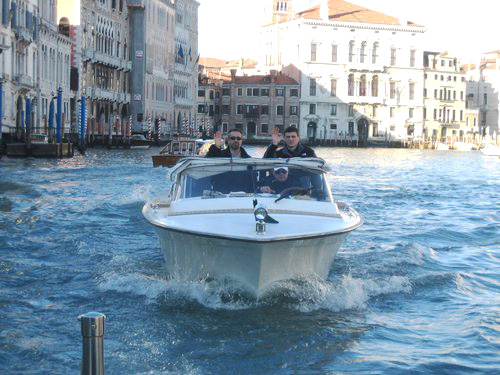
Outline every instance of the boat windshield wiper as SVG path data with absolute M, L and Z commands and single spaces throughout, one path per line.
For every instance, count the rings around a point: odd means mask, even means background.
M 310 192 L 312 188 L 307 188 L 295 186 L 293 186 L 283 190 L 280 194 L 280 197 L 275 200 L 274 202 L 276 203 L 281 200 L 285 198 L 291 197 L 299 195 L 304 195 Z

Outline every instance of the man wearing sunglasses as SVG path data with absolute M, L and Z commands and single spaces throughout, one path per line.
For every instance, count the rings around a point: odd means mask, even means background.
M 280 194 L 284 190 L 290 187 L 300 186 L 300 182 L 297 177 L 288 174 L 288 167 L 276 167 L 273 171 L 271 176 L 259 184 L 258 191 L 264 193 L 269 193 Z
M 223 150 L 221 149 L 223 141 L 222 142 L 221 132 L 217 131 L 214 135 L 214 144 L 210 147 L 206 157 L 215 157 L 244 158 L 249 158 L 251 157 L 242 146 L 243 138 L 242 132 L 238 129 L 231 129 L 226 137 L 226 141 L 228 146 Z
M 303 145 L 300 141 L 299 133 L 297 128 L 291 126 L 285 129 L 284 134 L 285 146 L 281 149 L 277 149 L 281 138 L 279 128 L 274 128 L 272 132 L 272 144 L 267 149 L 263 157 L 264 158 L 281 158 L 304 157 L 317 157 L 313 149 L 307 146 Z

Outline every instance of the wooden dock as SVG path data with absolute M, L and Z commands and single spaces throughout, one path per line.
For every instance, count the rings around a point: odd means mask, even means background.
M 8 143 L 6 146 L 6 150 L 5 154 L 10 157 L 24 157 L 47 158 L 66 158 L 73 157 L 74 153 L 74 148 L 73 143 L 32 143 L 28 144 L 24 143 Z

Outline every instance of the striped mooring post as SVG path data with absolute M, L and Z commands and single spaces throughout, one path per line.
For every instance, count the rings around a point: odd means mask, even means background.
M 152 120 L 150 116 L 148 119 L 148 139 L 151 140 L 152 138 Z

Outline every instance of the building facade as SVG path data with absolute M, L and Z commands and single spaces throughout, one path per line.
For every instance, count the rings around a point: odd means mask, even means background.
M 129 1 L 131 36 L 131 51 L 132 61 L 131 90 L 132 96 L 131 109 L 133 121 L 133 131 L 143 133 L 148 132 L 151 126 L 162 124 L 162 131 L 173 128 L 174 118 L 174 61 L 175 51 L 174 47 L 175 31 L 175 2 L 170 0 L 148 0 L 146 1 Z
M 440 142 L 452 144 L 456 141 L 465 141 L 473 131 L 471 124 L 466 122 L 465 103 L 466 105 L 466 83 L 465 74 L 461 71 L 457 58 L 445 52 L 441 53 L 431 52 L 424 52 L 424 107 L 423 130 L 423 140 L 430 143 Z
M 350 139 L 362 144 L 370 142 L 404 141 L 421 137 L 423 130 L 423 52 L 421 46 L 421 36 L 426 29 L 420 26 L 340 0 L 322 1 L 309 8 L 294 13 L 293 20 L 261 27 L 259 63 L 269 68 L 279 70 L 301 83 L 300 114 L 299 126 L 301 135 L 312 141 Z
M 186 128 L 194 129 L 196 118 L 196 103 L 198 84 L 198 71 L 197 67 L 199 58 L 198 47 L 198 11 L 199 3 L 194 0 L 176 0 L 175 35 L 175 52 L 174 75 L 174 129 L 181 131 Z
M 72 41 L 67 32 L 69 25 L 68 20 L 64 18 L 61 20 L 62 24 L 58 28 L 58 20 L 56 19 L 57 9 L 57 1 L 50 2 L 41 2 L 41 6 L 39 10 L 39 27 L 37 44 L 38 44 L 37 52 L 39 64 L 37 64 L 37 76 L 39 77 L 37 87 L 37 100 L 39 104 L 36 108 L 35 132 L 49 135 L 49 125 L 50 105 L 56 110 L 56 100 L 59 90 L 61 91 L 62 101 L 62 133 L 71 131 L 70 126 L 71 120 L 70 103 L 71 99 L 74 95 L 70 89 L 71 49 Z
M 10 133 L 10 139 L 24 140 L 27 127 L 32 127 L 35 120 L 35 113 L 33 109 L 33 100 L 37 95 L 36 87 L 37 83 L 37 48 L 36 41 L 37 37 L 36 20 L 38 13 L 38 2 L 34 0 L 19 0 L 10 2 L 2 1 L 2 37 L 1 72 L 3 81 L 3 98 L 2 109 L 3 113 L 2 124 L 2 133 Z
M 0 87 L 2 99 L 0 103 L 0 139 L 5 134 L 3 141 L 7 141 L 6 136 L 12 134 L 15 129 L 16 121 L 14 115 L 15 102 L 8 97 L 13 97 L 13 91 L 12 74 L 13 76 L 12 56 L 13 32 L 11 26 L 11 21 L 10 2 L 6 0 L 2 0 L 0 8 Z
M 212 136 L 215 130 L 222 130 L 221 123 L 221 112 L 222 80 L 215 80 L 204 77 L 199 80 L 197 95 L 197 100 L 194 132 L 202 136 Z
M 127 2 L 123 0 L 81 0 L 80 7 L 80 27 L 77 42 L 82 44 L 77 47 L 77 51 L 81 51 L 81 67 L 79 71 L 79 94 L 85 98 L 87 111 L 87 132 L 90 137 L 99 137 L 105 135 L 122 135 L 127 133 L 130 110 L 129 78 L 131 67 L 129 44 L 129 27 Z
M 220 103 L 221 117 L 220 130 L 225 132 L 232 128 L 240 129 L 248 140 L 270 140 L 272 129 L 277 126 L 282 131 L 289 126 L 298 126 L 300 115 L 299 101 L 300 97 L 300 86 L 298 82 L 285 75 L 272 70 L 269 75 L 249 76 L 236 76 L 236 70 L 233 70 L 231 80 L 223 83 Z
M 471 124 L 476 132 L 482 137 L 489 137 L 493 142 L 500 143 L 500 121 L 499 114 L 500 98 L 499 94 L 500 86 L 500 51 L 491 51 L 480 57 L 476 63 L 464 65 L 462 68 L 465 72 L 467 88 L 467 118 L 472 121 L 477 118 L 477 125 Z

